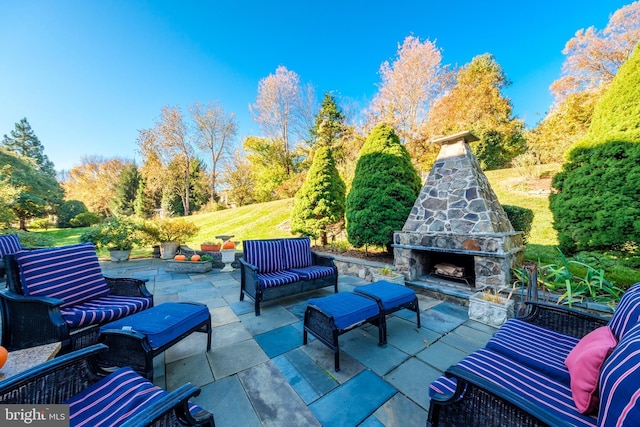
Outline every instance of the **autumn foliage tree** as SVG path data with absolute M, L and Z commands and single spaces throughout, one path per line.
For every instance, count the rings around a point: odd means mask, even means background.
M 640 197 L 640 124 L 640 44 L 634 53 L 622 67 L 595 108 L 592 121 L 586 136 L 572 147 L 561 172 L 554 177 L 553 186 L 558 191 L 550 196 L 550 205 L 561 248 L 570 253 L 579 250 L 621 248 L 628 242 L 636 245 L 640 240 Z
M 421 182 L 406 150 L 392 128 L 385 124 L 379 124 L 370 134 L 361 150 L 351 188 L 346 200 L 346 220 L 348 240 L 355 248 L 366 245 L 384 246 L 389 252 L 394 232 L 401 229 L 421 189 Z
M 439 98 L 450 85 L 451 74 L 447 67 L 441 64 L 442 55 L 435 43 L 429 40 L 421 41 L 418 37 L 408 36 L 398 48 L 397 57 L 392 64 L 386 61 L 381 65 L 379 73 L 382 79 L 377 93 L 367 111 L 369 128 L 381 122 L 385 122 L 395 129 L 399 137 L 406 143 L 419 138 L 421 126 L 427 118 L 427 112 L 434 101 Z
M 316 238 L 320 238 L 322 246 L 327 244 L 327 234 L 330 226 L 342 222 L 344 215 L 346 186 L 340 177 L 329 147 L 325 146 L 319 148 L 315 153 L 312 165 L 300 190 L 296 193 L 291 218 L 291 231 Z
M 523 121 L 513 116 L 513 108 L 509 99 L 501 93 L 509 83 L 501 67 L 490 53 L 473 57 L 471 62 L 458 70 L 455 86 L 445 95 L 436 102 L 430 111 L 428 120 L 423 128 L 426 142 L 436 136 L 441 136 L 469 130 L 479 137 L 480 141 L 471 146 L 483 169 L 493 169 L 504 166 L 513 158 L 524 151 L 525 146 Z

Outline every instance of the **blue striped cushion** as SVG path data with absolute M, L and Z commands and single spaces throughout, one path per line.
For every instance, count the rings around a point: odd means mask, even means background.
M 61 308 L 61 313 L 66 323 L 71 327 L 80 327 L 97 324 L 103 324 L 147 309 L 152 306 L 151 298 L 139 297 L 131 297 L 112 295 L 100 297 L 81 303 Z
M 22 247 L 18 238 L 17 234 L 12 234 L 10 235 L 6 235 L 0 236 L 0 258 L 3 258 L 7 254 L 13 254 L 22 250 Z
M 308 237 L 302 238 L 282 239 L 284 257 L 283 262 L 283 269 L 291 269 L 308 267 L 312 265 L 312 255 L 310 247 L 310 240 Z
M 129 366 L 118 370 L 87 388 L 64 403 L 69 405 L 70 425 L 77 426 L 99 427 L 120 425 L 137 413 L 153 404 L 169 394 L 168 392 L 153 384 L 136 373 Z M 190 402 L 189 409 L 192 414 L 203 410 Z
M 61 247 L 29 251 L 22 251 L 16 254 L 16 258 L 20 271 L 20 278 L 23 289 L 25 295 L 54 297 L 63 300 L 62 307 L 66 307 L 98 297 L 108 295 L 110 290 L 103 276 L 93 244 L 89 243 Z
M 451 395 L 455 392 L 456 388 L 457 382 L 454 378 L 450 378 L 444 375 L 443 375 L 429 385 L 429 397 L 431 398 L 437 395 Z
M 598 426 L 605 427 L 626 427 L 639 426 L 640 420 L 640 323 L 628 329 L 610 356 L 605 361 L 601 369 L 599 385 L 600 389 L 600 401 L 598 419 Z
M 152 310 L 147 310 L 121 319 L 110 323 L 101 327 L 101 331 L 109 329 L 121 329 L 128 326 L 134 330 L 145 335 L 153 349 L 161 348 L 174 339 L 185 334 L 205 322 L 210 318 L 209 308 L 205 305 L 194 304 L 175 302 L 166 302 L 157 306 Z
M 486 348 L 493 350 L 564 383 L 569 384 L 570 378 L 569 373 L 564 363 L 567 356 L 578 343 L 579 339 L 565 335 L 516 319 L 509 319 L 488 342 Z
M 569 385 L 555 380 L 519 363 L 499 353 L 486 349 L 480 349 L 458 363 L 459 366 L 485 379 L 516 393 L 532 403 L 544 408 L 558 417 L 565 420 L 572 425 L 583 427 L 596 426 L 596 417 L 580 414 L 575 406 Z
M 619 342 L 624 336 L 627 330 L 637 324 L 640 318 L 640 281 L 628 289 L 623 295 L 612 317 L 609 322 L 609 325 Z
M 304 280 L 312 280 L 333 275 L 334 271 L 333 267 L 323 266 L 317 266 L 313 265 L 308 267 L 300 268 L 294 268 L 287 270 L 297 274 Z
M 363 294 L 379 298 L 385 311 L 395 309 L 416 299 L 416 293 L 410 288 L 383 280 L 368 285 L 358 286 L 354 288 L 354 292 Z
M 269 288 L 281 285 L 283 285 L 299 281 L 301 276 L 293 272 L 287 271 L 278 271 L 274 272 L 259 274 L 261 273 L 257 274 L 257 278 L 259 283 L 262 288 Z
M 333 319 L 336 328 L 342 330 L 361 323 L 366 320 L 379 314 L 379 309 L 377 303 L 371 299 L 353 294 L 344 292 L 330 295 L 326 297 L 311 299 L 308 300 L 308 304 L 316 307 L 322 312 Z
M 246 261 L 258 268 L 258 273 L 267 273 L 282 270 L 282 260 L 283 256 L 282 251 L 282 245 L 280 240 L 245 240 L 243 242 L 244 256 Z

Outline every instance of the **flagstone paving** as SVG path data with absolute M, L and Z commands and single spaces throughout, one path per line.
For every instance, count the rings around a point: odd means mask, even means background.
M 205 274 L 187 274 L 167 272 L 162 261 L 157 258 L 119 263 L 105 262 L 101 264 L 107 276 L 148 278 L 147 288 L 154 294 L 155 305 L 168 301 L 197 301 L 208 305 L 212 316 L 212 348 L 206 353 L 206 334 L 194 333 L 154 359 L 154 383 L 171 391 L 188 381 L 201 388 L 201 394 L 192 400 L 215 415 L 216 427 L 287 426 L 425 426 L 429 406 L 428 387 L 447 368 L 486 343 L 496 330 L 468 319 L 466 308 L 423 295 L 417 290 L 420 306 L 421 328 L 416 327 L 416 313 L 403 309 L 387 317 L 389 343 L 379 347 L 377 327 L 369 325 L 358 328 L 340 336 L 340 371 L 335 373 L 333 352 L 310 334 L 308 345 L 302 345 L 303 318 L 307 299 L 332 294 L 329 288 L 262 304 L 262 315 L 256 318 L 252 301 L 239 301 L 240 270 L 224 273 L 217 269 Z M 340 276 L 339 291 L 348 292 L 365 282 L 357 277 Z

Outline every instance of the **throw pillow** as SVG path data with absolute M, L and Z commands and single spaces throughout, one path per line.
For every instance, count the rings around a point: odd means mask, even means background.
M 565 363 L 568 369 L 570 376 L 570 385 L 574 401 L 579 412 L 586 414 L 592 414 L 597 410 L 599 403 L 598 383 L 601 366 L 617 345 L 617 341 L 611 330 L 607 325 L 594 330 L 582 338 L 566 358 Z

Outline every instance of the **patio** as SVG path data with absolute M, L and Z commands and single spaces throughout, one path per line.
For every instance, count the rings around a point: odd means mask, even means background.
M 193 334 L 154 359 L 154 382 L 170 391 L 187 382 L 199 386 L 203 392 L 193 401 L 214 414 L 217 426 L 381 426 L 425 426 L 429 406 L 428 385 L 440 376 L 444 370 L 470 353 L 484 346 L 496 330 L 468 319 L 466 308 L 419 294 L 422 328 L 416 329 L 414 312 L 401 310 L 388 317 L 388 344 L 380 348 L 377 344 L 377 328 L 368 325 L 340 336 L 341 371 L 335 373 L 333 353 L 310 335 L 309 345 L 302 346 L 302 321 L 308 298 L 332 294 L 331 288 L 263 304 L 262 316 L 255 317 L 251 300 L 239 302 L 240 270 L 224 274 L 218 269 L 202 274 L 166 272 L 166 263 L 158 259 L 143 259 L 121 263 L 101 262 L 105 275 L 148 278 L 147 287 L 154 295 L 156 305 L 168 301 L 196 301 L 206 304 L 211 311 L 213 331 L 211 352 L 206 352 L 206 334 Z M 339 291 L 350 291 L 356 286 L 368 283 L 356 277 L 340 275 Z

